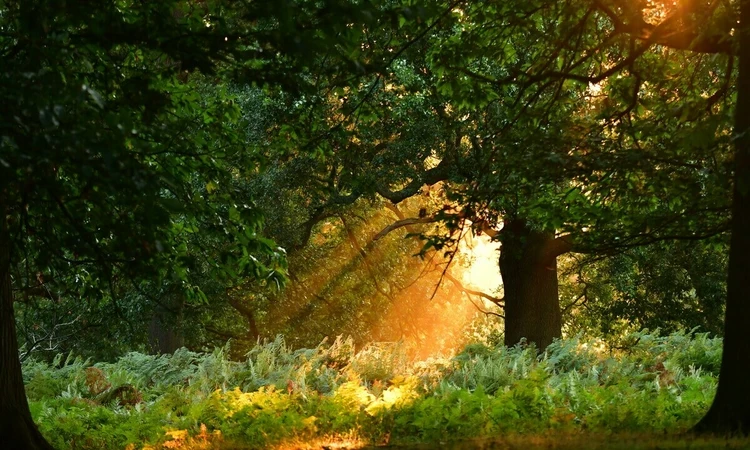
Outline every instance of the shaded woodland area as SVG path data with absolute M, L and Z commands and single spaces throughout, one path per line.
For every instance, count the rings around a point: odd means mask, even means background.
M 750 349 L 750 53 L 750 0 L 510 0 L 134 1 L 0 0 L 0 447 L 13 449 L 178 448 L 320 448 L 429 443 L 482 438 L 497 445 L 609 448 L 601 434 L 642 449 L 660 443 L 632 436 L 666 433 L 679 445 L 744 447 L 750 426 Z

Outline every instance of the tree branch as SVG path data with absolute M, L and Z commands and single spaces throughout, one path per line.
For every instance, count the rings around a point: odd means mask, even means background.
M 375 235 L 367 246 L 369 248 L 375 244 L 375 242 L 384 237 L 391 232 L 400 228 L 409 227 L 417 224 L 434 223 L 440 221 L 442 218 L 435 215 L 421 218 L 406 218 L 395 222 L 387 226 Z
M 642 17 L 635 19 L 630 23 L 626 23 L 610 8 L 598 0 L 593 4 L 611 20 L 616 32 L 630 35 L 639 40 L 677 50 L 686 50 L 700 53 L 738 55 L 737 49 L 733 44 L 733 40 L 728 31 L 723 35 L 699 33 L 690 28 L 680 30 L 679 25 L 672 25 L 679 16 L 678 11 L 672 14 L 659 24 L 652 24 L 645 21 Z M 708 12 L 713 13 L 715 5 Z
M 462 283 L 446 271 L 443 276 L 456 285 L 459 290 L 468 295 L 471 295 L 483 298 L 491 302 L 497 306 L 503 308 L 504 299 L 495 297 L 480 291 L 473 290 L 465 287 Z
M 419 176 L 415 178 L 403 188 L 396 191 L 391 191 L 386 185 L 377 185 L 376 192 L 383 197 L 391 201 L 392 203 L 397 204 L 408 198 L 412 197 L 420 191 L 424 185 L 431 186 L 439 182 L 447 180 L 450 174 L 450 163 L 448 158 L 444 158 L 434 167 L 429 169 Z

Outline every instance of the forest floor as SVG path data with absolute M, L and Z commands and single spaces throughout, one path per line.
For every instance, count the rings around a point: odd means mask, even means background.
M 361 446 L 358 442 L 350 440 L 341 440 L 319 441 L 304 443 L 286 443 L 273 448 L 276 450 L 317 450 L 350 449 L 373 450 L 426 450 L 439 448 L 446 450 L 677 450 L 750 449 L 750 437 L 721 437 L 695 436 L 687 434 L 661 433 L 563 433 L 552 432 L 532 435 L 513 435 L 490 439 L 476 439 L 393 445 Z
M 656 434 L 616 434 L 612 435 L 579 433 L 573 434 L 553 434 L 546 435 L 517 436 L 494 439 L 472 440 L 452 442 L 441 442 L 437 444 L 419 444 L 403 446 L 367 447 L 367 450 L 383 449 L 388 448 L 395 450 L 424 450 L 438 448 L 449 450 L 604 450 L 677 450 L 750 449 L 750 438 L 697 437 L 684 435 Z
M 24 377 L 33 417 L 47 439 L 59 450 L 154 450 L 169 449 L 204 450 L 378 448 L 372 445 L 390 444 L 406 450 L 440 448 L 460 450 L 489 449 L 750 449 L 750 439 L 701 439 L 682 434 L 701 418 L 713 400 L 721 356 L 721 340 L 702 334 L 680 333 L 663 336 L 643 332 L 633 336 L 629 345 L 613 351 L 596 342 L 572 338 L 556 342 L 539 355 L 533 347 L 508 348 L 490 343 L 473 343 L 453 357 L 412 362 L 401 349 L 373 344 L 356 352 L 352 343 L 343 339 L 311 349 L 290 349 L 281 338 L 254 347 L 243 361 L 230 360 L 223 348 L 210 353 L 194 353 L 182 348 L 172 355 L 158 356 L 130 353 L 112 363 L 97 363 L 60 355 L 50 362 L 29 359 L 24 362 Z

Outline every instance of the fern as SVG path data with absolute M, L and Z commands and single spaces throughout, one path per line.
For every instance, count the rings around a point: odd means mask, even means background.
M 647 331 L 625 337 L 616 348 L 606 348 L 601 342 L 577 337 L 556 342 L 539 356 L 533 347 L 521 345 L 508 348 L 485 342 L 469 345 L 455 357 L 412 362 L 398 343 L 370 345 L 356 353 L 351 339 L 338 338 L 329 345 L 324 341 L 317 348 L 292 350 L 281 337 L 255 345 L 243 361 L 230 361 L 225 347 L 206 354 L 181 349 L 170 355 L 154 356 L 131 352 L 113 363 L 93 365 L 72 355 L 59 355 L 49 364 L 28 359 L 23 366 L 34 418 L 56 447 L 84 449 L 139 447 L 150 445 L 157 448 L 222 438 L 228 447 L 265 448 L 296 436 L 308 439 L 328 435 L 355 437 L 359 442 L 434 442 L 450 439 L 494 436 L 509 432 L 538 432 L 551 429 L 632 432 L 678 431 L 690 426 L 708 407 L 716 387 L 716 369 L 720 358 L 721 340 L 686 331 L 663 336 Z M 113 397 L 115 390 L 127 385 L 138 402 Z M 108 394 L 112 401 L 99 401 Z

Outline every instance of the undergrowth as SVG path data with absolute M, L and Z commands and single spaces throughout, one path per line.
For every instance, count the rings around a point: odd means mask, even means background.
M 311 349 L 290 349 L 281 337 L 253 348 L 244 361 L 231 361 L 223 348 L 210 353 L 195 353 L 184 349 L 161 357 L 130 352 L 113 364 L 94 364 L 79 358 L 59 356 L 50 364 L 31 360 L 24 363 L 24 376 L 34 418 L 43 433 L 57 449 L 229 448 L 264 448 L 282 443 L 329 440 L 369 444 L 446 441 L 467 438 L 493 437 L 511 433 L 572 432 L 676 432 L 690 427 L 707 409 L 715 391 L 722 341 L 703 334 L 679 333 L 663 336 L 645 333 L 631 335 L 619 349 L 608 349 L 598 342 L 574 338 L 557 341 L 539 356 L 533 347 L 519 346 L 508 348 L 486 344 L 471 344 L 455 357 L 410 362 L 400 345 L 373 345 L 356 352 L 351 341 L 343 339 Z

